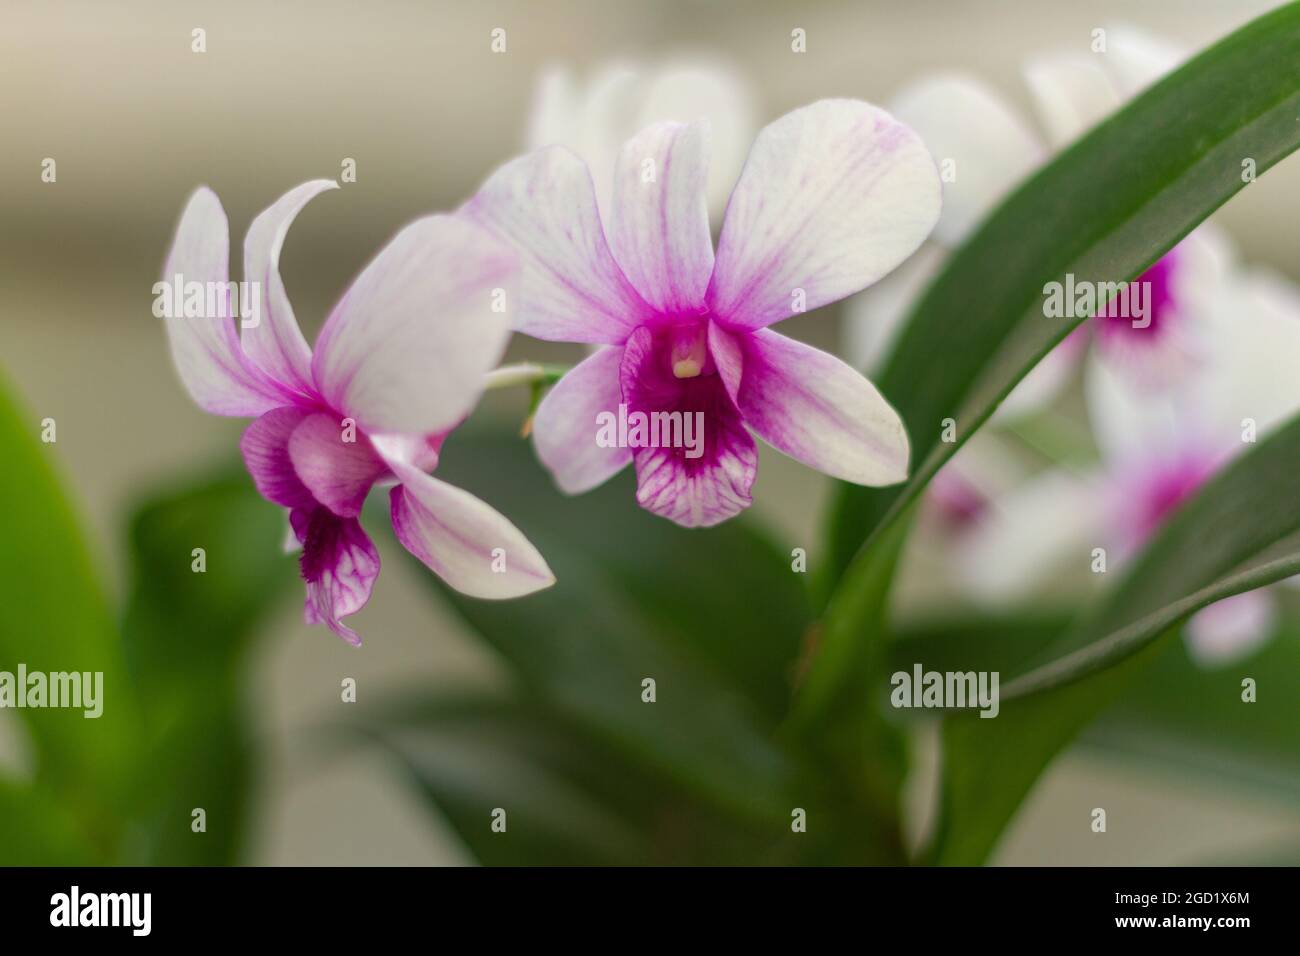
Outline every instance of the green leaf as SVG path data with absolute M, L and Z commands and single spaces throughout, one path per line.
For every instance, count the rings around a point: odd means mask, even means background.
M 132 770 L 132 743 L 138 728 L 133 692 L 122 663 L 120 645 L 98 572 L 80 525 L 60 485 L 53 462 L 58 445 L 41 443 L 41 418 L 19 407 L 0 379 L 0 444 L 5 450 L 4 466 L 0 468 L 0 499 L 6 502 L 5 528 L 0 537 L 0 598 L 5 606 L 0 618 L 0 669 L 14 674 L 21 663 L 29 672 L 102 672 L 102 716 L 87 719 L 83 708 L 26 708 L 17 710 L 31 736 L 36 764 L 35 787 L 67 801 L 68 810 L 96 830 L 100 840 L 110 844 L 115 838 L 125 782 Z M 15 819 L 0 813 L 0 844 Z
M 734 812 L 788 825 L 794 762 L 771 743 L 768 736 L 787 708 L 795 658 L 811 619 L 806 594 L 786 558 L 746 521 L 703 531 L 687 531 L 637 508 L 628 474 L 576 500 L 559 494 L 534 460 L 527 442 L 468 433 L 453 436 L 443 456 L 438 476 L 468 488 L 508 515 L 543 553 L 559 579 L 554 588 L 515 602 L 483 602 L 449 592 L 425 569 L 420 572 L 508 662 L 525 687 L 572 720 L 688 789 Z M 656 703 L 642 702 L 642 681 L 656 681 Z
M 1300 461 L 1300 419 L 1296 419 L 1232 462 L 1175 512 L 1125 571 L 1119 584 L 1048 652 L 1051 660 L 1002 685 L 1000 715 L 990 721 L 964 714 L 944 720 L 944 823 L 937 856 L 942 862 L 978 863 L 990 849 L 1020 802 L 1051 758 L 1107 707 L 1125 686 L 1170 643 L 1179 623 L 1196 610 L 1217 600 L 1300 572 L 1300 500 L 1294 493 L 1295 462 Z
M 141 743 L 149 770 L 134 798 L 143 861 L 158 865 L 215 865 L 239 862 L 254 768 L 245 691 L 248 649 L 257 627 L 277 599 L 297 586 L 293 557 L 283 554 L 284 519 L 281 511 L 257 496 L 246 474 L 234 471 L 155 496 L 136 510 L 130 524 L 132 587 L 123 627 L 126 650 L 148 727 Z M 193 808 L 204 809 L 206 831 L 196 835 L 191 828 Z M 203 572 L 195 571 L 195 549 L 203 549 Z
M 903 487 L 878 491 L 841 484 L 829 521 L 831 560 L 822 579 L 827 595 L 858 554 L 870 549 L 884 524 L 899 517 L 948 458 L 978 429 L 1016 384 L 1080 320 L 1043 316 L 1043 285 L 1072 273 L 1077 280 L 1118 281 L 1136 277 L 1243 186 L 1242 161 L 1249 156 L 1260 174 L 1300 146 L 1300 3 L 1267 13 L 1210 48 L 1161 81 L 1046 165 L 1000 206 L 950 259 L 915 307 L 877 384 L 902 415 L 912 442 L 913 474 Z M 957 442 L 940 442 L 942 420 L 955 419 Z

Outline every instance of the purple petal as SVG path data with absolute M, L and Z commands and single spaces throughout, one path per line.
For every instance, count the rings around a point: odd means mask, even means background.
M 935 164 L 916 133 L 877 108 L 857 100 L 824 100 L 792 112 L 766 127 L 758 136 L 729 203 L 722 228 L 708 301 L 715 315 L 729 327 L 757 329 L 787 317 L 801 307 L 810 310 L 854 293 L 881 278 L 916 250 L 935 225 L 940 212 L 940 183 Z
M 537 408 L 533 429 L 534 446 L 540 460 L 552 472 L 559 487 L 567 494 L 580 494 L 601 484 L 632 461 L 632 451 L 624 446 L 603 447 L 597 443 L 598 416 L 605 412 L 616 413 L 621 400 L 620 371 L 623 349 L 616 347 L 605 347 L 591 355 L 565 375 L 548 393 Z
M 299 478 L 289 454 L 289 441 L 293 431 L 312 413 L 297 407 L 287 406 L 268 411 L 250 424 L 241 437 L 240 448 L 247 468 L 259 493 L 268 500 L 285 508 L 310 511 L 316 507 L 316 502 L 311 493 Z
M 517 294 L 513 284 L 516 269 L 515 256 L 483 230 L 456 217 L 442 215 L 423 218 L 403 229 L 361 273 L 334 309 L 322 330 L 312 362 L 315 386 L 332 407 L 355 419 L 364 431 L 426 434 L 448 430 L 467 415 L 480 398 L 486 373 L 499 361 L 509 335 L 509 309 Z
M 323 623 L 350 644 L 360 645 L 361 639 L 353 630 L 342 623 L 341 619 L 360 610 L 367 602 L 380 569 L 380 560 L 374 545 L 355 518 L 340 518 L 323 506 L 309 512 L 294 511 L 291 516 L 295 532 L 303 545 L 299 568 L 308 590 L 303 614 L 308 624 Z
M 339 517 L 350 518 L 359 514 L 369 489 L 388 469 L 365 435 L 354 428 L 346 428 L 341 420 L 324 413 L 316 413 L 305 418 L 293 432 L 288 444 L 288 452 L 295 472 L 317 502 L 324 505 Z
M 517 598 L 552 585 L 555 579 L 545 561 L 524 535 L 506 518 L 472 494 L 431 477 L 407 463 L 391 459 L 390 464 L 402 483 L 390 491 L 391 515 L 395 533 L 403 546 L 454 589 L 473 597 L 493 599 Z
M 184 317 L 183 302 L 173 302 L 173 316 L 163 318 L 175 367 L 186 389 L 199 407 L 212 414 L 251 418 L 292 401 L 291 395 L 255 367 L 242 351 L 234 324 L 235 307 L 224 297 L 221 307 L 222 315 Z M 203 186 L 191 196 L 182 215 L 161 279 L 171 286 L 179 274 L 182 283 L 229 283 L 228 255 L 229 243 L 227 218 L 215 193 Z
M 776 449 L 826 474 L 861 485 L 882 486 L 906 480 L 909 449 L 907 433 L 897 413 L 866 378 L 844 362 L 820 350 L 765 329 L 741 338 L 744 351 L 743 373 L 736 401 L 747 425 Z
M 244 245 L 244 280 L 259 283 L 258 323 L 244 328 L 241 342 L 246 353 L 269 376 L 305 395 L 314 395 L 311 373 L 311 351 L 297 323 L 279 273 L 280 252 L 287 232 L 295 217 L 310 200 L 324 191 L 338 188 L 338 184 L 330 180 L 315 180 L 301 185 L 290 191 L 255 219 L 246 234 Z
M 673 376 L 665 339 L 657 340 L 649 328 L 641 327 L 629 338 L 621 367 L 622 390 L 628 413 L 680 412 L 683 417 L 699 413 L 703 426 L 702 445 L 695 449 L 684 447 L 638 447 L 632 452 L 638 480 L 637 502 L 648 510 L 685 527 L 704 527 L 718 524 L 745 509 L 751 502 L 750 491 L 757 469 L 757 450 L 728 394 L 722 377 L 715 372 L 681 380 Z
M 521 258 L 521 301 L 515 315 L 515 329 L 541 339 L 574 342 L 621 344 L 637 325 L 652 312 L 625 277 L 608 248 L 595 201 L 590 174 L 578 156 L 561 147 L 548 147 L 514 160 L 497 170 L 458 214 L 486 227 L 518 251 Z
M 610 242 L 615 257 L 633 286 L 652 307 L 667 315 L 700 314 L 714 264 L 707 200 L 709 156 L 707 123 L 699 121 L 689 124 L 660 122 L 641 132 L 623 147 L 615 173 Z

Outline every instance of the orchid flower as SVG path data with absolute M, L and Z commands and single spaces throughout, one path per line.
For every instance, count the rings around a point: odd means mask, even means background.
M 880 286 L 852 301 L 845 325 L 846 351 L 857 366 L 872 370 L 888 350 L 911 304 L 940 267 L 947 250 L 961 243 L 996 204 L 1055 150 L 1061 148 L 1181 62 L 1183 53 L 1128 26 L 1108 27 L 1105 52 L 1038 57 L 1025 65 L 1024 74 L 1046 133 L 1040 136 L 994 93 L 978 80 L 951 74 L 933 76 L 908 87 L 891 104 L 891 112 L 916 129 L 938 160 L 954 162 L 952 182 L 945 182 L 944 210 L 931 242 Z M 1230 259 L 1228 245 L 1212 224 L 1200 227 L 1138 277 L 1149 295 L 1141 318 L 1116 302 L 1108 305 L 1048 354 L 999 408 L 999 420 L 1012 419 L 1040 409 L 1058 393 L 1085 353 L 1121 368 L 1136 386 L 1158 390 L 1191 374 L 1212 359 L 1208 344 L 1211 303 L 1219 296 Z
M 1030 476 L 1018 472 L 996 433 L 977 434 L 936 478 L 926 504 L 929 537 L 951 560 L 946 572 L 970 598 L 996 604 L 1017 601 L 1040 589 L 1049 575 L 1067 565 L 1084 569 L 1092 547 L 1106 548 L 1110 570 L 1122 565 L 1201 484 L 1258 436 L 1300 411 L 1300 384 L 1293 373 L 1300 364 L 1300 291 L 1283 279 L 1263 271 L 1240 275 L 1217 303 L 1211 325 L 1215 363 L 1179 386 L 1156 394 L 1135 384 L 1120 368 L 1105 362 L 1090 362 L 1085 374 L 1085 398 L 1100 457 L 1098 467 L 1078 472 L 1059 465 Z M 1187 637 L 1190 654 L 1203 665 L 1217 665 L 1246 655 L 1271 633 L 1275 606 L 1267 588 L 1230 597 L 1198 612 L 1189 622 Z
M 640 505 L 685 527 L 710 526 L 748 507 L 758 458 L 750 430 L 784 453 L 832 476 L 860 484 L 889 485 L 907 475 L 908 441 L 901 419 L 867 380 L 837 358 L 767 328 L 797 312 L 831 303 L 880 279 L 918 247 L 938 219 L 941 191 L 934 163 L 914 132 L 874 106 L 852 100 L 824 100 L 788 114 L 760 131 L 729 201 L 715 255 L 707 211 L 708 122 L 653 124 L 624 145 L 615 170 L 610 214 L 603 226 L 589 172 L 582 160 L 564 147 L 548 147 L 510 162 L 495 173 L 460 213 L 510 242 L 521 255 L 521 288 L 515 328 L 542 339 L 604 345 L 568 373 L 544 398 L 535 415 L 534 447 L 564 492 L 591 490 L 634 461 Z M 597 422 L 621 407 L 636 412 L 703 416 L 703 447 L 695 458 L 679 447 L 598 443 Z
M 616 161 L 622 145 L 640 130 L 660 121 L 687 121 L 702 117 L 710 121 L 712 154 L 706 191 L 711 216 L 720 216 L 757 127 L 751 89 L 743 76 L 720 58 L 675 59 L 658 64 L 613 61 L 600 65 L 584 84 L 564 67 L 554 66 L 544 70 L 537 83 L 526 136 L 527 151 L 553 145 L 568 146 L 589 165 L 601 216 L 608 222 Z
M 227 302 L 213 316 L 165 316 L 171 353 L 183 384 L 201 409 L 217 415 L 255 418 L 239 442 L 245 463 L 260 494 L 287 510 L 293 535 L 302 548 L 300 567 L 306 587 L 305 620 L 324 624 L 349 643 L 359 645 L 360 637 L 341 620 L 365 606 L 379 572 L 379 553 L 357 519 L 368 492 L 376 483 L 391 484 L 390 507 L 394 531 L 403 545 L 451 586 L 472 596 L 509 599 L 553 584 L 554 577 L 537 551 L 509 521 L 473 495 L 430 477 L 446 435 L 470 413 L 509 337 L 508 315 L 494 308 L 494 290 L 503 290 L 507 302 L 517 267 L 514 255 L 473 224 L 449 215 L 426 216 L 403 229 L 361 273 L 328 316 L 313 352 L 300 331 L 278 271 L 279 254 L 289 225 L 310 199 L 338 184 L 319 179 L 293 189 L 253 221 L 244 244 L 244 276 L 257 295 L 254 321 L 238 334 Z M 228 223 L 218 197 L 207 187 L 196 190 L 185 207 L 165 269 L 165 279 L 228 286 Z

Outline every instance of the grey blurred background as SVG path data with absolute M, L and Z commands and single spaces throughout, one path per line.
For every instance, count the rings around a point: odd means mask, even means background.
M 613 57 L 722 56 L 751 81 L 762 122 L 816 98 L 842 94 L 883 103 L 907 81 L 937 68 L 975 73 L 1029 113 L 1018 65 L 1031 52 L 1086 48 L 1091 28 L 1122 19 L 1198 49 L 1274 4 L 1241 0 L 1035 0 L 867 2 L 461 2 L 4 2 L 0 3 L 0 363 L 35 418 L 55 417 L 62 473 L 95 531 L 109 583 L 119 590 L 123 507 L 153 487 L 232 456 L 242 422 L 208 417 L 191 404 L 171 370 L 162 331 L 150 314 L 151 292 L 184 198 L 200 182 L 213 186 L 227 208 L 236 250 L 250 218 L 291 186 L 313 177 L 337 177 L 345 156 L 357 162 L 357 182 L 308 206 L 289 235 L 282 261 L 285 283 L 309 339 L 353 276 L 399 226 L 417 215 L 458 205 L 494 167 L 520 150 L 536 75 L 546 64 L 567 63 L 582 73 Z M 388 554 L 371 603 L 354 621 L 367 643 L 355 651 L 322 629 L 305 628 L 296 601 L 282 608 L 263 647 L 254 696 L 269 751 L 253 863 L 466 863 L 456 837 L 429 818 L 400 776 L 376 757 L 322 763 L 304 746 L 314 723 L 338 716 L 340 679 L 356 677 L 363 700 L 397 681 L 491 681 L 499 678 L 494 661 L 462 633 L 450 613 L 432 609 L 408 567 Z M 1075 751 L 1054 766 L 1026 805 L 996 859 L 1002 863 L 1184 863 L 1232 855 L 1296 833 L 1297 809 Z M 1300 282 L 1300 168 L 1292 160 L 1244 191 L 1220 217 L 1248 260 L 1269 264 Z M 755 495 L 758 511 L 796 546 L 811 539 L 826 486 L 818 476 L 767 453 Z M 833 347 L 834 315 L 801 318 L 794 333 Z M 516 358 L 565 359 L 574 352 L 521 339 L 511 347 Z M 519 421 L 522 397 L 501 395 L 479 414 Z M 1097 805 L 1108 807 L 1112 832 L 1098 837 L 1078 823 Z M 0 713 L 0 760 L 22 759 L 8 717 Z M 495 26 L 508 30 L 508 53 L 492 55 L 488 37 Z M 790 30 L 807 30 L 807 54 L 790 53 Z M 190 52 L 193 28 L 207 31 L 207 53 Z M 41 161 L 57 160 L 57 183 L 41 182 Z

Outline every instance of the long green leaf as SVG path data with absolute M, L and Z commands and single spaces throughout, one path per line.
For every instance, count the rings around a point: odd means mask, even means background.
M 831 561 L 823 578 L 827 595 L 862 549 L 870 547 L 882 524 L 898 517 L 951 455 L 978 429 L 1016 384 L 1080 320 L 1043 316 L 1043 285 L 1072 273 L 1077 280 L 1116 281 L 1134 278 L 1245 185 L 1242 163 L 1249 158 L 1260 174 L 1300 146 L 1300 4 L 1291 4 L 1261 17 L 1210 48 L 1154 86 L 1040 170 L 994 212 L 949 261 L 914 310 L 877 384 L 904 417 L 912 443 L 914 471 L 903 487 L 881 491 L 842 485 L 830 514 Z M 956 421 L 956 442 L 939 441 L 946 417 Z

